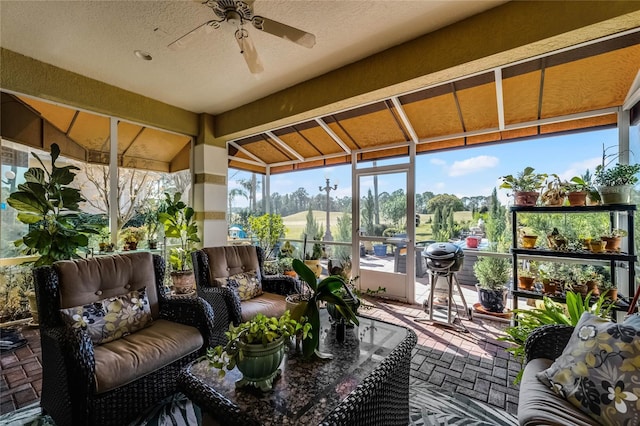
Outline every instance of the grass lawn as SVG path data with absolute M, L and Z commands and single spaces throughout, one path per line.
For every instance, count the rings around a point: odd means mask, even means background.
M 306 224 L 306 216 L 308 212 L 304 211 L 289 216 L 283 217 L 284 224 L 287 229 L 286 234 L 286 238 L 295 239 L 300 239 Z M 433 214 L 420 214 L 420 225 L 416 229 L 416 241 L 428 240 L 432 239 L 431 224 Z M 472 220 L 472 215 L 471 211 L 454 212 L 454 220 L 458 223 L 464 223 Z M 335 235 L 337 231 L 337 220 L 344 214 L 341 212 L 331 212 L 330 217 L 332 235 Z M 326 221 L 326 212 L 315 210 L 312 212 L 315 220 L 324 228 Z

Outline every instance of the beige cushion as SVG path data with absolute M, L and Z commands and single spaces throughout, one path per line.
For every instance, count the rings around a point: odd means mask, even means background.
M 521 426 L 564 425 L 590 426 L 599 424 L 567 401 L 556 394 L 537 379 L 536 374 L 548 368 L 553 362 L 548 359 L 538 358 L 527 363 L 520 386 L 518 412 L 518 421 Z
M 201 333 L 194 327 L 160 319 L 155 321 L 148 327 L 114 341 L 98 346 L 94 348 L 96 366 L 96 393 L 102 393 L 126 384 L 166 366 L 179 359 L 201 348 L 204 342 Z
M 123 254 L 85 259 L 59 261 L 54 264 L 60 278 L 60 309 L 86 305 L 107 298 L 126 294 L 135 289 L 146 288 L 146 293 L 149 300 L 152 317 L 157 318 L 159 311 L 158 300 L 152 254 L 148 252 L 135 252 Z
M 64 321 L 72 327 L 87 331 L 93 343 L 97 345 L 109 342 L 137 331 L 151 324 L 152 319 L 145 287 L 141 289 L 132 291 L 124 295 L 107 298 L 87 305 L 61 309 L 60 312 Z
M 556 359 L 551 367 L 536 375 L 540 381 L 601 424 L 616 424 L 640 425 L 640 316 L 632 315 L 621 323 L 615 323 L 586 312 L 581 317 L 573 332 L 571 337 L 561 356 Z
M 256 314 L 261 313 L 268 317 L 279 317 L 285 312 L 286 308 L 285 296 L 280 295 L 266 292 L 261 295 L 249 300 L 242 302 L 242 322 L 248 321 L 253 318 Z

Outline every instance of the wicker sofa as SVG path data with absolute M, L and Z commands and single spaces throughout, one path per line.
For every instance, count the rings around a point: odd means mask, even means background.
M 213 324 L 213 310 L 203 299 L 173 299 L 166 296 L 163 282 L 165 268 L 163 258 L 146 252 L 132 252 L 125 254 L 57 262 L 34 270 L 40 324 L 43 376 L 41 403 L 42 411 L 52 416 L 57 425 L 124 425 L 135 419 L 145 410 L 176 391 L 176 379 L 179 372 L 185 365 L 202 355 L 211 344 Z M 96 342 L 96 331 L 102 338 Z M 135 327 L 130 326 L 142 317 Z M 111 336 L 107 330 L 115 331 Z
M 263 256 L 261 247 L 243 245 L 239 246 L 223 246 L 203 248 L 192 253 L 193 266 L 197 289 L 197 294 L 211 304 L 214 312 L 214 339 L 219 345 L 227 342 L 224 334 L 228 329 L 230 323 L 237 325 L 252 318 L 258 313 L 262 313 L 268 316 L 280 316 L 286 309 L 285 296 L 299 292 L 299 282 L 294 278 L 282 275 L 263 275 Z M 250 271 L 255 271 L 262 287 L 263 294 L 248 300 L 241 301 L 237 292 L 227 285 L 227 279 L 237 274 Z
M 550 367 L 554 360 L 560 356 L 570 339 L 574 327 L 565 325 L 548 325 L 537 329 L 529 335 L 525 344 L 526 364 L 520 386 L 518 413 L 519 425 L 528 426 L 544 425 L 583 426 L 599 425 L 596 421 L 557 394 L 537 379 L 536 374 Z

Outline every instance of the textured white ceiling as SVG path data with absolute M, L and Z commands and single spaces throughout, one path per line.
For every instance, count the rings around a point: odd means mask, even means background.
M 234 108 L 358 60 L 380 51 L 501 4 L 505 0 L 467 1 L 448 0 L 382 1 L 255 0 L 253 13 L 314 33 L 317 45 L 308 49 L 249 27 L 249 31 L 264 66 L 264 72 L 256 77 L 249 72 L 234 39 L 234 28 L 228 24 L 199 38 L 186 49 L 177 51 L 168 49 L 167 45 L 199 25 L 215 17 L 211 9 L 197 1 L 85 1 L 0 1 L 0 45 L 5 48 L 56 66 L 190 111 L 216 114 Z M 133 54 L 137 48 L 153 55 L 153 61 L 143 61 Z

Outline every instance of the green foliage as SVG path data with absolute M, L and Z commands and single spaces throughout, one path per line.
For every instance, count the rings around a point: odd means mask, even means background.
M 543 297 L 543 304 L 541 308 L 529 309 L 517 309 L 512 312 L 517 316 L 518 325 L 507 327 L 505 336 L 497 339 L 514 344 L 506 350 L 522 363 L 525 355 L 524 348 L 525 341 L 532 331 L 544 325 L 561 324 L 575 326 L 584 312 L 589 312 L 603 318 L 609 317 L 613 305 L 605 299 L 603 294 L 593 303 L 590 292 L 583 300 L 581 295 L 573 292 L 566 292 L 566 306 L 554 301 L 547 297 Z M 521 369 L 514 383 L 518 383 L 523 375 Z
M 473 267 L 474 273 L 478 281 L 481 288 L 489 290 L 500 290 L 505 287 L 510 276 L 511 268 L 511 263 L 509 259 L 500 257 L 479 256 Z
M 369 189 L 366 197 L 363 197 L 361 204 L 361 223 L 362 227 L 367 233 L 367 235 L 373 235 L 374 219 L 375 206 L 374 199 L 371 189 Z
M 304 239 L 321 240 L 324 229 L 320 227 L 318 223 L 313 216 L 313 212 L 310 205 L 306 218 L 306 225 L 302 237 Z M 322 258 L 322 249 L 319 243 L 313 243 L 313 245 L 307 244 L 304 249 L 305 253 L 305 260 L 316 260 Z
M 259 216 L 250 216 L 248 219 L 250 230 L 257 239 L 257 243 L 262 249 L 266 259 L 270 259 L 274 256 L 273 251 L 275 246 L 281 237 L 285 235 L 286 229 L 283 223 L 281 215 L 277 214 L 267 214 L 269 213 Z
M 53 143 L 51 147 L 51 172 L 37 155 L 32 153 L 43 168 L 31 167 L 24 173 L 25 183 L 18 185 L 18 190 L 7 197 L 7 203 L 18 211 L 18 220 L 31 226 L 29 232 L 20 239 L 15 241 L 14 246 L 22 248 L 22 253 L 28 255 L 39 254 L 40 258 L 35 262 L 35 266 L 48 265 L 56 261 L 79 257 L 76 250 L 89 246 L 88 234 L 98 234 L 97 227 L 79 222 L 79 203 L 85 201 L 79 190 L 68 186 L 74 181 L 76 166 L 57 167 L 56 162 L 60 153 L 59 145 Z
M 164 226 L 165 237 L 179 239 L 180 247 L 171 249 L 170 253 L 169 262 L 173 271 L 182 271 L 189 270 L 191 265 L 191 258 L 190 254 L 194 249 L 194 243 L 200 242 L 198 235 L 197 223 L 195 221 L 193 209 L 180 200 L 182 195 L 179 191 L 172 198 L 169 193 L 165 193 L 165 201 L 166 211 L 158 213 L 158 219 Z
M 427 212 L 435 212 L 436 207 L 442 210 L 447 209 L 452 211 L 461 211 L 465 209 L 462 202 L 459 198 L 454 195 L 446 194 L 439 194 L 432 198 L 427 202 Z
M 516 176 L 508 175 L 499 178 L 503 180 L 499 188 L 510 189 L 516 192 L 522 192 L 537 191 L 543 187 L 545 179 L 547 178 L 547 174 L 542 174 L 534 173 L 534 168 L 530 167 L 526 167 L 523 171 L 518 173 Z
M 319 317 L 318 302 L 323 301 L 334 304 L 338 310 L 348 321 L 358 325 L 359 321 L 355 315 L 344 301 L 341 296 L 336 294 L 342 286 L 351 298 L 355 299 L 356 297 L 348 287 L 343 277 L 336 275 L 329 276 L 320 281 L 318 281 L 313 271 L 299 259 L 293 259 L 293 267 L 302 282 L 306 283 L 310 291 L 310 295 L 304 315 L 311 325 L 311 337 L 303 342 L 303 352 L 305 357 L 309 357 L 316 353 L 319 343 L 320 320 Z
M 337 217 L 337 225 L 336 241 L 342 241 L 347 242 L 352 241 L 352 231 L 351 233 L 352 221 L 351 216 L 348 212 L 344 212 L 341 217 Z M 350 258 L 351 252 L 350 247 L 340 246 L 333 246 L 333 256 L 340 259 Z
M 497 195 L 497 189 L 494 187 L 489 203 L 489 210 L 487 219 L 485 223 L 485 230 L 487 238 L 490 242 L 498 242 L 503 239 L 504 236 L 507 229 L 507 215 L 506 208 L 500 204 Z
M 406 196 L 403 189 L 398 189 L 392 193 L 389 197 L 387 197 L 381 205 L 381 209 L 384 217 L 391 221 L 392 225 L 398 228 L 405 229 L 406 227 Z
M 598 165 L 595 170 L 594 181 L 595 185 L 606 186 L 635 185 L 638 181 L 638 177 L 636 176 L 640 170 L 640 164 L 621 164 L 617 163 L 614 167 L 606 168 L 602 165 Z
M 278 318 L 272 317 L 267 317 L 259 312 L 252 320 L 242 323 L 235 328 L 231 323 L 228 330 L 225 334 L 228 340 L 225 346 L 220 345 L 213 348 L 209 348 L 205 357 L 208 361 L 209 365 L 220 369 L 219 375 L 223 377 L 225 374 L 225 369 L 232 370 L 242 356 L 242 344 L 259 344 L 266 345 L 280 338 L 286 338 L 299 335 L 304 339 L 310 338 L 311 325 L 303 319 L 299 322 L 290 318 L 290 313 L 287 309 L 282 316 Z

